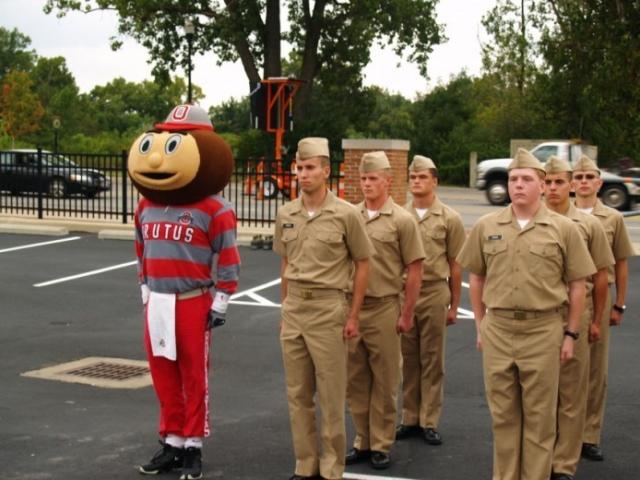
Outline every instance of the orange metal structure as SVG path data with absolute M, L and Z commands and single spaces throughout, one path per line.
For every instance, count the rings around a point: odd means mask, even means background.
M 283 77 L 272 77 L 261 81 L 261 88 L 265 88 L 265 121 L 264 130 L 275 135 L 274 161 L 266 164 L 264 158 L 256 167 L 255 178 L 249 177 L 245 182 L 244 193 L 249 194 L 256 188 L 257 199 L 274 198 L 280 190 L 286 195 L 291 195 L 291 182 L 292 174 L 295 174 L 295 165 L 291 173 L 285 172 L 282 162 L 282 142 L 285 131 L 292 129 L 292 125 L 286 122 L 291 122 L 293 107 L 293 98 L 304 81 Z

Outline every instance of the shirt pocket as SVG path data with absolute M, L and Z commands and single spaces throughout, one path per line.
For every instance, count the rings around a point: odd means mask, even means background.
M 532 275 L 540 277 L 562 277 L 563 271 L 563 264 L 562 255 L 560 247 L 557 243 L 535 243 L 530 245 L 529 250 L 529 261 L 527 266 Z
M 397 241 L 397 235 L 393 232 L 378 231 L 370 232 L 370 237 L 375 242 L 379 243 L 384 246 L 389 246 Z
M 309 247 L 311 247 L 313 254 L 317 260 L 323 263 L 333 263 L 334 260 L 342 255 L 345 247 L 342 234 L 338 232 L 322 231 L 317 231 L 315 232 L 311 232 L 308 238 L 309 242 Z
M 613 242 L 615 234 L 614 228 L 610 227 L 606 227 L 608 228 L 605 228 L 605 231 L 607 238 L 609 246 L 613 246 Z
M 427 262 L 438 258 L 444 254 L 446 250 L 446 228 L 442 225 L 437 225 L 424 233 L 423 240 Z
M 290 229 L 284 229 L 282 233 L 281 239 L 288 257 L 292 256 L 294 249 L 298 242 L 298 238 L 299 234 L 298 230 Z
M 482 250 L 486 267 L 486 275 L 501 275 L 505 273 L 508 266 L 507 257 L 507 245 L 506 241 L 490 241 L 483 244 Z

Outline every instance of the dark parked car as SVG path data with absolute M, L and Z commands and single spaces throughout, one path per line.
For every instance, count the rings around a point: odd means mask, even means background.
M 65 156 L 45 151 L 41 151 L 41 167 L 38 163 L 38 151 L 31 149 L 0 151 L 0 190 L 9 191 L 13 194 L 17 194 L 21 192 L 44 192 L 55 198 L 63 198 L 72 194 L 81 194 L 88 198 L 92 198 L 102 191 L 111 190 L 111 180 L 98 170 L 90 168 L 81 167 Z

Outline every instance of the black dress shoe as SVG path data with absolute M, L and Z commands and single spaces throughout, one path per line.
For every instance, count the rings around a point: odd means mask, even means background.
M 354 447 L 349 450 L 346 455 L 345 460 L 345 464 L 349 465 L 361 462 L 367 460 L 371 457 L 371 450 L 367 449 L 368 450 L 361 450 Z
M 553 473 L 551 479 L 554 480 L 574 480 L 574 478 L 572 475 L 561 473 Z
M 375 451 L 371 451 L 371 455 L 370 459 L 372 468 L 380 470 L 389 468 L 391 462 L 390 459 L 389 454 L 383 452 Z
M 295 474 L 288 479 L 290 480 L 320 480 L 323 478 L 322 477 L 318 475 L 308 476 L 304 476 Z
M 400 440 L 412 437 L 416 437 L 422 435 L 422 428 L 418 425 L 404 425 L 402 424 L 396 427 L 396 440 Z
M 604 459 L 602 449 L 596 444 L 584 443 L 582 444 L 581 457 L 594 461 L 603 461 Z
M 431 445 L 442 445 L 442 439 L 440 435 L 436 429 L 432 428 L 425 428 L 423 434 L 425 442 Z

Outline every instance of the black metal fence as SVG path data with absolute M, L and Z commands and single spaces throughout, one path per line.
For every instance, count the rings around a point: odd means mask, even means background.
M 127 151 L 120 154 L 91 154 L 53 153 L 39 149 L 0 151 L 0 214 L 10 215 L 33 216 L 39 218 L 61 218 L 115 221 L 126 224 L 132 222 L 139 195 L 127 175 Z M 267 227 L 273 223 L 279 206 L 297 195 L 296 177 L 287 162 L 275 162 L 262 159 L 237 160 L 231 180 L 222 193 L 234 205 L 239 223 L 244 226 Z M 343 188 L 339 162 L 332 165 L 330 188 L 338 194 Z

